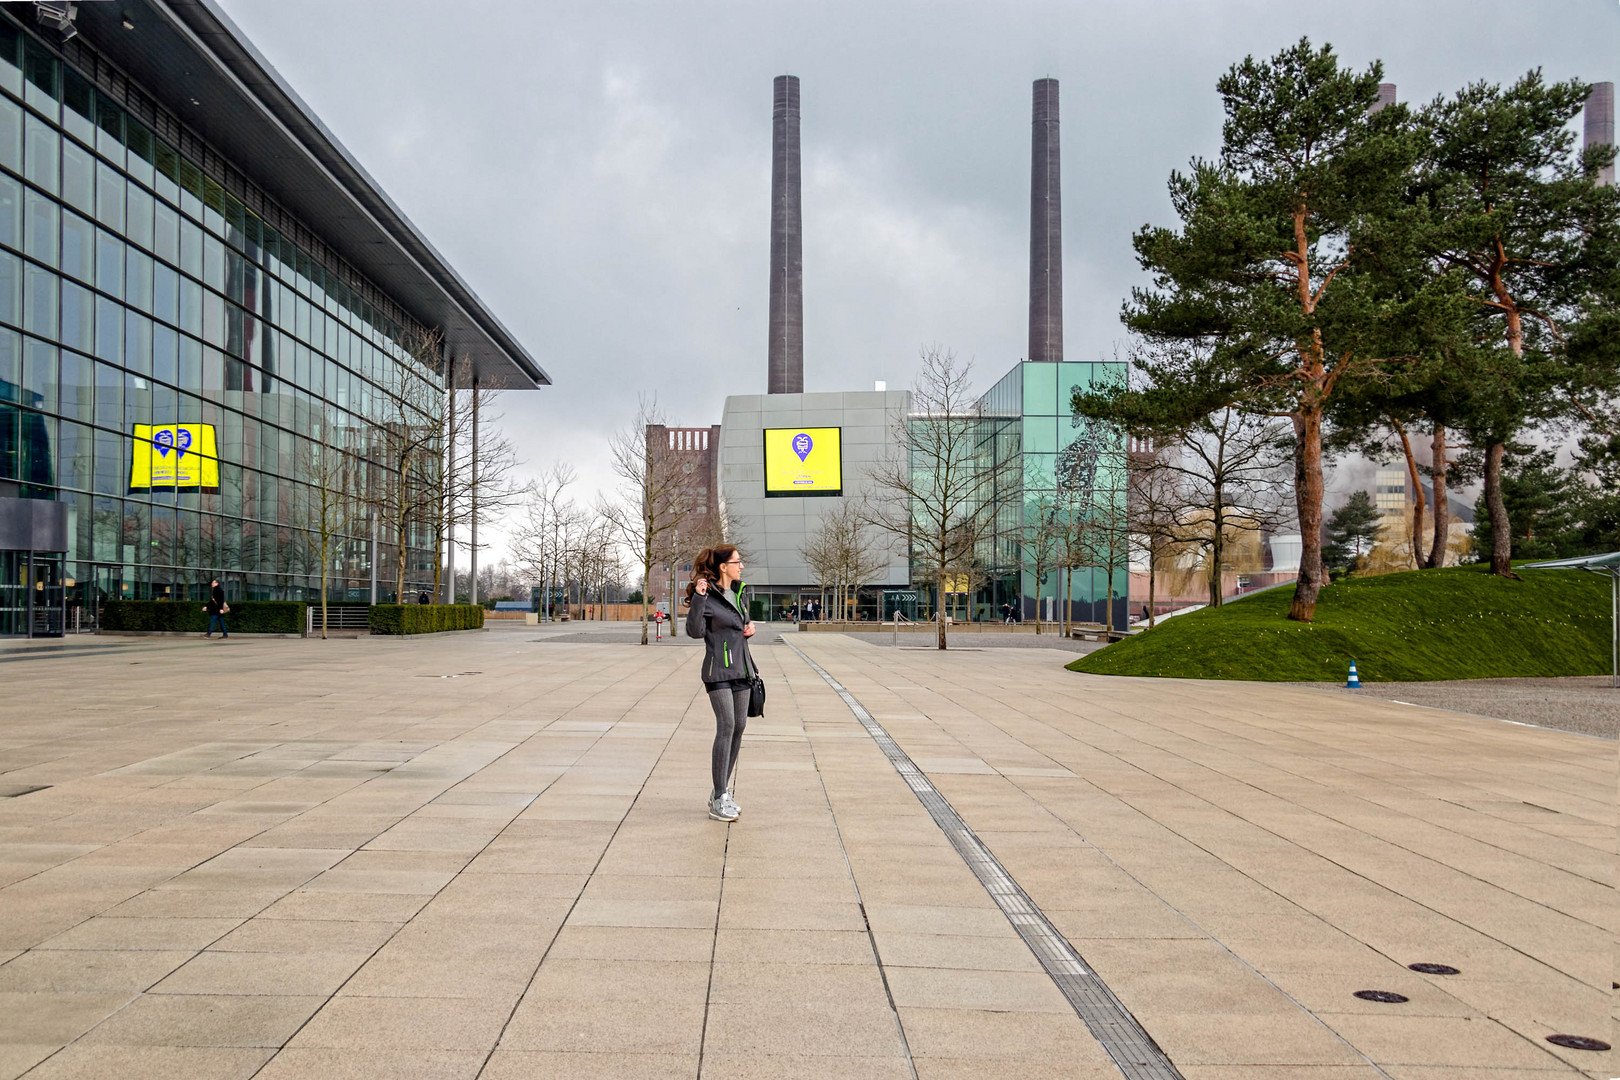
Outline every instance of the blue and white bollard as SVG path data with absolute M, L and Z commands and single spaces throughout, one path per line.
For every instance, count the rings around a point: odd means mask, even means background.
M 1357 689 L 1361 688 L 1355 661 L 1353 659 L 1350 664 L 1346 688 Z

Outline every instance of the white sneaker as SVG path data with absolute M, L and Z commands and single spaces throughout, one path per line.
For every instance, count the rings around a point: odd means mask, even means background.
M 741 812 L 739 807 L 733 799 L 729 791 L 721 795 L 722 808 L 728 811 L 733 819 L 739 817 Z
M 709 815 L 710 819 L 728 822 L 736 821 L 738 815 L 737 811 L 729 804 L 729 800 L 723 796 L 709 801 Z

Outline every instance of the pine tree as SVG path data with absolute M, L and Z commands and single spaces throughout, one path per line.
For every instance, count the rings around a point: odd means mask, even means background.
M 1330 517 L 1324 529 L 1328 543 L 1324 549 L 1324 557 L 1334 568 L 1352 568 L 1371 550 L 1378 540 L 1382 524 L 1382 517 L 1368 492 L 1361 490 L 1353 493 Z

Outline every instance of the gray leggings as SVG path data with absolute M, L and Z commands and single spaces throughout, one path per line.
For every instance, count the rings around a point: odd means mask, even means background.
M 736 762 L 747 720 L 747 712 L 751 691 L 749 686 L 734 687 L 729 684 L 718 684 L 708 689 L 708 696 L 716 717 L 716 733 L 712 750 L 712 765 L 713 797 L 727 790 Z

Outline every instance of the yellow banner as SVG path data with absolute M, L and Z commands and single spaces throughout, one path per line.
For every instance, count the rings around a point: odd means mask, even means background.
M 135 425 L 129 490 L 132 494 L 170 488 L 216 493 L 219 485 L 215 426 L 207 424 L 170 424 L 166 425 Z
M 841 494 L 841 429 L 837 427 L 764 429 L 765 493 L 767 497 L 786 496 L 835 496 Z

